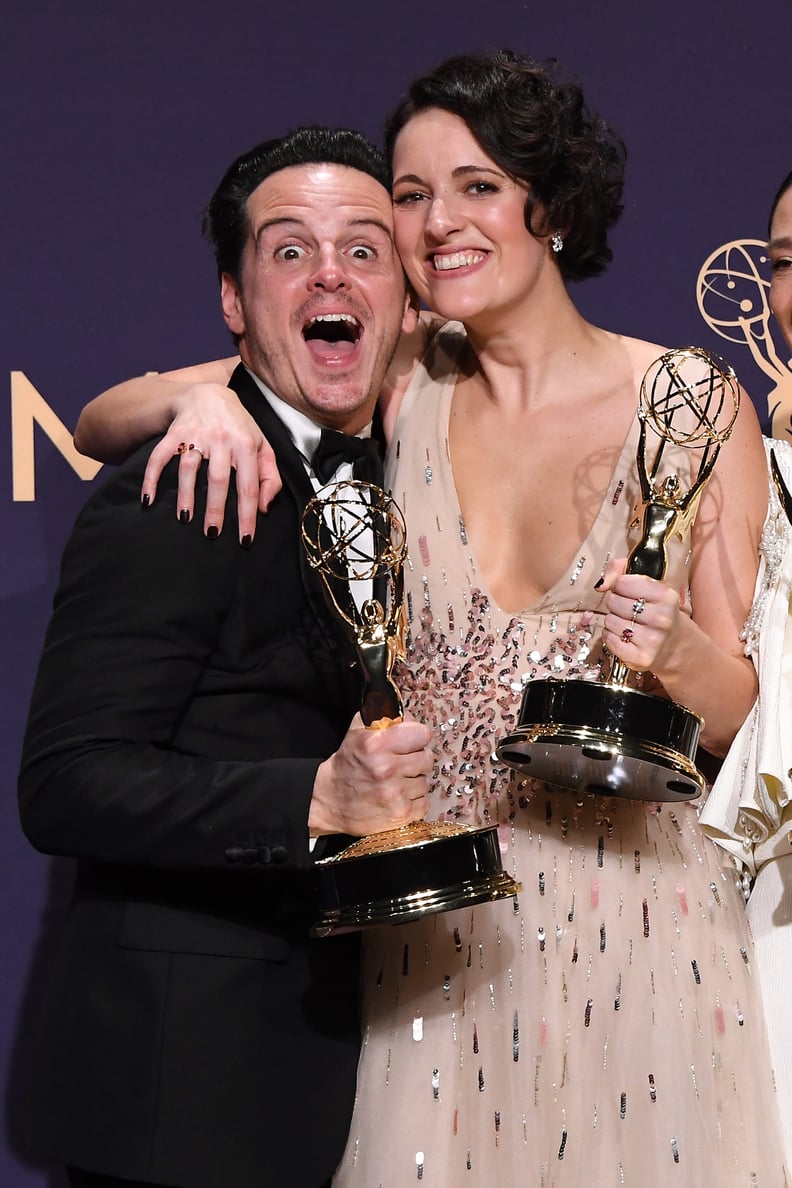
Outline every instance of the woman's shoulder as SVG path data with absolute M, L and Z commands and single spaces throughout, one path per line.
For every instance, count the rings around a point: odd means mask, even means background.
M 678 347 L 667 347 L 643 339 L 613 335 L 612 339 L 627 360 L 631 370 L 634 389 L 644 407 L 663 406 L 671 393 L 687 391 L 689 395 L 684 402 L 688 412 L 701 418 L 700 413 L 712 416 L 717 407 L 718 429 L 724 429 L 731 415 L 740 427 L 753 420 L 751 402 L 740 389 L 739 381 L 728 363 L 706 348 L 691 344 Z M 676 428 L 681 430 L 685 419 L 682 403 L 676 401 L 679 420 Z M 755 425 L 749 425 L 754 437 L 758 438 Z
M 420 313 L 416 329 L 402 335 L 386 376 L 380 398 L 380 406 L 386 439 L 391 439 L 403 398 L 414 382 L 424 377 L 439 378 L 434 374 L 439 368 L 447 370 L 456 368 L 461 351 L 466 341 L 466 333 L 461 323 L 442 319 L 427 311 Z

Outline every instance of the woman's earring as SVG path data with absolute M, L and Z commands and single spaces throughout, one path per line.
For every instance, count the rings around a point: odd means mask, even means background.
M 553 233 L 551 240 L 552 251 L 557 254 L 563 250 L 564 242 L 563 235 L 559 230 Z

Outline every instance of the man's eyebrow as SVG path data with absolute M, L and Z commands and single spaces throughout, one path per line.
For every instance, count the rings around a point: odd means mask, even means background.
M 348 226 L 353 227 L 374 227 L 379 229 L 385 234 L 387 238 L 392 239 L 393 235 L 392 228 L 385 222 L 377 218 L 369 217 L 361 217 L 361 218 L 350 220 Z
M 264 220 L 256 229 L 255 234 L 256 242 L 260 238 L 262 234 L 270 228 L 288 224 L 299 226 L 303 225 L 302 220 L 295 216 L 281 216 Z
M 768 241 L 768 248 L 771 249 L 789 248 L 792 244 L 792 236 L 787 235 L 785 236 L 776 237 Z
M 305 222 L 297 216 L 281 216 L 268 219 L 262 222 L 255 232 L 255 238 L 257 242 L 264 232 L 273 227 L 290 225 L 301 228 L 306 226 Z M 373 227 L 382 231 L 390 241 L 393 237 L 392 230 L 385 221 L 372 217 L 361 217 L 348 220 L 345 226 L 349 228 L 364 227 Z

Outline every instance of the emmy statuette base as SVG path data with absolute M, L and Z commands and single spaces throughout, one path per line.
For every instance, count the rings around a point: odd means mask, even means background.
M 525 689 L 518 728 L 498 743 L 497 752 L 499 759 L 525 775 L 571 791 L 647 801 L 676 802 L 693 800 L 702 793 L 706 781 L 693 763 L 702 721 L 695 713 L 671 701 L 620 685 L 553 679 L 531 682 Z
M 333 857 L 316 863 L 319 885 L 320 915 L 311 931 L 313 936 L 325 936 L 385 924 L 402 924 L 424 916 L 516 896 L 522 886 L 503 871 L 496 826 L 477 828 L 450 824 L 421 822 L 361 839 Z

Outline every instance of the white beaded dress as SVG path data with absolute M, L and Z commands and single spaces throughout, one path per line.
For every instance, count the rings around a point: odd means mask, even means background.
M 694 804 L 657 805 L 576 795 L 522 779 L 493 760 L 494 741 L 516 723 L 523 680 L 554 674 L 596 680 L 601 673 L 601 599 L 593 587 L 610 557 L 624 556 L 638 491 L 635 462 L 639 426 L 633 424 L 593 527 L 564 574 L 539 604 L 513 616 L 494 605 L 470 553 L 449 464 L 447 429 L 463 330 L 449 323 L 433 341 L 402 404 L 389 458 L 389 483 L 409 525 L 410 557 L 406 572 L 410 633 L 408 663 L 397 676 L 409 709 L 433 727 L 438 741 L 429 818 L 499 825 L 505 867 L 523 882 L 519 899 L 467 909 L 365 934 L 364 1030 L 355 1115 L 335 1188 L 556 1188 L 780 1188 L 785 1185 L 775 1095 L 744 907 L 731 861 L 701 832 Z M 685 553 L 676 549 L 668 573 L 685 587 Z M 687 468 L 690 451 L 680 450 L 673 464 Z
M 744 632 L 746 654 L 753 658 L 759 675 L 759 696 L 726 757 L 701 818 L 704 829 L 740 863 L 753 882 L 746 910 L 755 941 L 755 966 L 761 986 L 784 1133 L 787 1166 L 792 1166 L 792 1029 L 790 1025 L 790 976 L 792 965 L 792 721 L 792 530 L 771 476 L 769 507 L 760 547 L 760 566 L 753 607 Z M 792 445 L 786 441 L 764 439 L 768 455 L 773 452 L 788 489 L 792 490 Z

